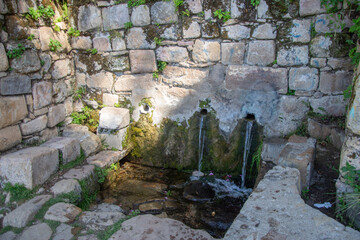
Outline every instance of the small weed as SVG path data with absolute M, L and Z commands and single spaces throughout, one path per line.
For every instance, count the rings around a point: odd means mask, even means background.
M 129 28 L 133 27 L 133 23 L 131 22 L 126 22 L 125 25 L 125 29 L 131 29 Z
M 85 87 L 82 87 L 78 88 L 78 90 L 76 90 L 73 96 L 74 101 L 75 100 L 78 100 L 82 98 L 86 93 L 86 91 Z
M 18 44 L 17 48 L 15 48 L 11 50 L 10 49 L 7 53 L 8 58 L 20 58 L 24 52 L 25 51 L 25 47 L 21 44 Z
M 203 109 L 204 108 L 209 108 L 211 107 L 210 102 L 211 104 L 211 100 L 208 98 L 204 100 L 199 100 L 199 108 Z
M 286 95 L 295 95 L 295 90 L 293 90 L 289 88 L 288 89 L 288 93 L 287 91 Z
M 313 39 L 317 34 L 317 32 L 316 32 L 314 23 L 311 23 L 310 28 L 310 34 Z
M 163 72 L 163 71 L 166 67 L 167 66 L 167 62 L 163 61 L 159 61 L 158 64 L 158 70 L 160 73 Z
M 251 0 L 251 5 L 255 7 L 257 7 L 259 5 L 260 1 L 261 0 Z
M 87 49 L 86 51 L 92 54 L 93 55 L 97 54 L 98 50 L 95 48 L 91 48 L 93 49 Z
M 54 52 L 59 50 L 62 46 L 60 42 L 58 40 L 50 39 L 50 41 L 49 46 L 50 50 Z
M 83 125 L 86 125 L 89 129 L 90 131 L 95 132 L 99 124 L 99 110 L 95 110 L 86 106 L 83 109 L 82 107 L 82 112 L 74 112 L 70 115 L 73 119 L 72 123 Z
M 35 36 L 34 34 L 30 34 L 27 38 L 27 40 L 32 41 Z
M 34 8 L 29 8 L 28 16 L 33 19 L 33 20 L 38 21 L 39 18 L 48 19 L 54 16 L 55 14 L 53 9 L 49 6 L 45 8 L 42 4 L 41 6 L 37 7 L 39 8 L 35 10 Z
M 310 198 L 309 193 L 309 188 L 306 187 L 302 189 L 301 193 L 301 197 L 306 200 L 309 200 L 309 196 Z
M 200 16 L 202 19 L 205 15 L 205 12 L 203 11 L 197 14 L 199 18 Z
M 259 173 L 260 169 L 261 160 L 261 156 L 263 143 L 262 140 L 258 147 L 256 151 L 253 155 L 251 161 L 250 169 L 249 174 L 251 176 L 257 177 L 256 176 L 256 174 Z M 253 174 L 253 169 L 255 170 Z M 255 165 L 255 169 L 254 168 Z
M 161 46 L 163 39 L 161 38 L 154 37 L 154 40 L 157 46 Z
M 272 64 L 275 64 L 273 65 L 277 64 L 277 60 L 274 60 Z
M 189 17 L 190 16 L 190 12 L 187 8 L 186 10 L 181 12 L 183 16 L 185 16 Z
M 344 100 L 350 99 L 352 95 L 352 85 L 350 85 L 346 88 L 347 89 L 343 91 Z
M 58 25 L 54 25 L 53 27 L 54 31 L 59 32 L 61 31 L 60 27 Z
M 44 66 L 45 65 L 45 61 L 41 59 L 40 62 L 41 66 Z
M 177 12 L 179 10 L 179 6 L 180 8 L 184 3 L 184 1 L 182 0 L 173 0 L 174 4 L 175 4 L 176 10 Z
M 91 203 L 93 203 L 94 202 L 96 198 L 97 192 L 90 194 L 88 190 L 88 186 L 86 182 L 84 180 L 80 180 L 79 183 L 82 189 L 82 199 L 80 203 L 78 205 L 82 210 L 86 210 L 90 207 Z
M 34 196 L 37 189 L 30 190 L 25 187 L 24 184 L 20 184 L 16 183 L 17 184 L 13 185 L 10 183 L 6 183 L 3 189 L 4 189 L 5 192 L 10 192 L 11 197 L 10 201 L 15 201 L 17 202 L 23 200 L 27 200 L 33 197 Z
M 223 20 L 224 23 L 230 19 L 231 18 L 230 13 L 231 12 L 225 11 L 227 12 L 223 12 L 222 9 L 219 9 L 214 12 L 214 16 L 218 18 L 219 20 Z
M 153 77 L 154 79 L 158 79 L 159 77 L 159 73 L 160 72 L 157 71 L 153 72 Z
M 67 33 L 69 36 L 76 37 L 80 36 L 80 31 L 75 29 L 76 28 L 71 27 L 70 28 Z
M 97 175 L 98 179 L 98 181 L 100 184 L 105 182 L 107 174 L 108 174 L 108 170 L 106 169 L 101 168 L 96 166 L 95 169 L 95 174 Z
M 23 230 L 23 228 L 17 228 L 9 226 L 5 226 L 7 227 L 3 227 L 0 231 L 0 235 L 9 231 L 11 231 L 15 233 L 16 234 L 18 234 L 22 232 Z
M 142 5 L 146 3 L 146 0 L 129 0 L 128 3 L 128 8 L 134 7 Z

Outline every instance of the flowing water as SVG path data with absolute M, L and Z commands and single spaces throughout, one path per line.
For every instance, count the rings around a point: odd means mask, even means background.
M 245 140 L 243 156 L 243 162 L 241 180 L 241 188 L 245 188 L 246 167 L 251 145 L 252 139 L 252 135 L 253 121 L 247 121 L 246 130 Z
M 199 134 L 199 154 L 198 167 L 198 171 L 201 172 L 202 162 L 204 150 L 205 142 L 205 130 L 203 126 L 204 125 L 204 121 L 205 115 L 201 115 L 200 119 Z

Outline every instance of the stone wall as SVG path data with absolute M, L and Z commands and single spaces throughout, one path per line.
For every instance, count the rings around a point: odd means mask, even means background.
M 306 117 L 306 113 L 312 108 L 316 112 L 339 116 L 344 114 L 346 102 L 341 93 L 351 83 L 353 67 L 347 57 L 348 48 L 340 43 L 351 37 L 347 34 L 351 21 L 346 18 L 346 27 L 343 31 L 329 27 L 330 17 L 320 5 L 320 0 L 300 0 L 292 1 L 278 0 L 279 4 L 263 0 L 258 7 L 253 7 L 248 0 L 226 0 L 220 1 L 198 0 L 185 0 L 177 11 L 173 1 L 149 1 L 144 5 L 132 7 L 114 0 L 95 1 L 68 0 L 69 20 L 58 23 L 53 21 L 64 13 L 57 1 L 16 0 L 0 0 L 0 21 L 1 25 L 0 62 L 1 99 L 0 104 L 0 152 L 18 145 L 22 141 L 45 140 L 57 134 L 57 125 L 66 119 L 73 110 L 72 93 L 80 87 L 87 89 L 89 99 L 94 99 L 108 106 L 112 106 L 125 98 L 129 99 L 135 108 L 133 118 L 138 121 L 141 110 L 139 104 L 143 98 L 150 98 L 153 104 L 153 120 L 157 125 L 166 117 L 180 121 L 187 120 L 200 110 L 199 101 L 211 99 L 210 105 L 216 112 L 222 132 L 229 137 L 239 120 L 249 114 L 254 114 L 257 122 L 264 127 L 265 135 L 269 137 L 285 135 L 295 130 Z M 21 14 L 28 12 L 28 7 L 37 7 L 50 5 L 55 11 L 55 17 L 50 21 L 31 21 Z M 27 49 L 20 59 L 8 59 L 5 53 L 15 47 L 21 42 Z M 216 18 L 213 13 L 219 9 L 231 12 L 231 19 L 225 22 Z M 63 46 L 60 52 L 49 51 L 49 38 L 59 40 Z M 153 73 L 157 71 L 159 61 L 168 62 L 167 67 L 154 78 Z M 71 37 L 66 34 L 70 27 L 81 30 L 80 37 Z M 335 37 L 327 37 L 326 32 L 336 32 Z M 92 54 L 87 50 L 97 48 L 97 54 Z M 32 40 L 26 40 L 30 34 L 34 36 Z M 55 24 L 60 28 L 60 32 L 55 31 Z M 127 28 L 128 22 L 132 22 L 132 28 Z M 80 109 L 76 101 L 73 108 Z

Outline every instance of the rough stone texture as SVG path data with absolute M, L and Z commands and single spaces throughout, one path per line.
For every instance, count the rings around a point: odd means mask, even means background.
M 26 50 L 21 56 L 20 58 L 14 58 L 11 62 L 11 67 L 16 71 L 23 74 L 35 72 L 41 69 L 41 66 L 39 57 L 36 51 L 32 50 Z
M 300 16 L 305 16 L 317 14 L 326 12 L 326 11 L 325 7 L 321 6 L 321 1 L 319 0 L 300 0 L 299 6 L 299 10 Z
M 80 157 L 80 145 L 78 140 L 74 138 L 58 137 L 54 137 L 56 138 L 53 138 L 49 141 L 41 145 L 44 147 L 53 148 L 59 150 L 62 155 L 62 160 L 61 164 L 65 164 L 69 162 L 74 161 L 79 155 Z
M 131 20 L 134 26 L 144 26 L 149 25 L 151 21 L 150 17 L 150 13 L 149 9 L 147 5 L 142 5 L 135 7 L 132 9 Z
M 85 225 L 88 229 L 97 230 L 95 231 L 103 230 L 110 226 L 114 224 L 118 221 L 122 219 L 127 218 L 126 217 L 123 213 L 115 211 L 109 211 L 103 212 L 105 211 L 99 211 L 95 212 L 85 211 L 80 217 L 80 222 Z
M 220 59 L 220 45 L 218 42 L 212 41 L 206 41 L 196 40 L 195 43 L 192 55 L 195 62 L 204 62 L 219 61 Z
M 307 93 L 311 93 L 311 92 L 316 90 L 318 86 L 319 81 L 318 70 L 314 68 L 304 67 L 300 67 L 302 68 L 291 68 L 289 74 L 289 88 L 296 91 L 299 91 Z
M 3 95 L 14 95 L 18 94 L 31 93 L 31 80 L 28 76 L 24 75 L 14 74 L 9 75 L 9 76 L 2 78 L 0 84 L 1 88 L 0 89 L 0 93 Z
M 78 240 L 98 240 L 97 236 L 94 234 L 89 234 L 91 235 L 87 235 L 78 237 Z
M 0 97 L 0 128 L 2 128 L 10 125 L 24 119 L 28 113 L 26 104 L 24 96 L 15 96 L 17 97 L 11 96 L 13 97 Z
M 185 0 L 185 1 L 188 5 L 188 7 L 190 11 L 191 12 L 197 14 L 195 13 L 199 13 L 202 12 L 203 8 L 202 9 L 202 4 L 203 0 Z
M 167 2 L 156 2 L 151 8 L 152 23 L 157 24 L 155 23 L 162 24 L 166 24 L 176 22 L 178 21 L 178 17 L 176 13 L 176 11 L 175 4 L 171 1 Z
M 267 23 L 263 24 L 262 24 L 256 27 L 252 35 L 254 38 L 259 39 L 275 39 L 277 34 L 276 27 L 271 24 Z
M 88 156 L 99 151 L 101 147 L 101 142 L 98 136 L 88 130 L 89 129 L 85 126 L 78 125 L 74 124 L 70 124 L 64 129 L 63 133 L 63 137 L 71 137 L 79 140 L 80 141 L 80 145 L 84 152 L 85 156 Z
M 359 155 L 360 157 L 360 137 L 355 135 L 354 136 L 348 135 L 345 139 L 343 146 L 341 150 L 340 163 L 339 169 L 341 170 L 342 167 L 346 166 L 346 163 L 348 163 L 356 168 L 356 170 L 359 170 L 360 168 Z
M 274 163 L 275 164 L 277 164 L 281 151 L 283 150 L 287 142 L 287 140 L 283 138 L 265 138 L 263 142 L 263 146 L 261 156 L 262 160 L 266 161 L 270 161 Z
M 59 81 L 54 83 L 53 86 L 53 92 L 55 96 L 54 97 L 55 103 L 59 103 L 64 101 L 68 94 L 68 92 L 72 92 L 71 86 L 69 86 L 69 84 L 68 80 L 61 80 Z
M 127 4 L 120 4 L 118 5 L 113 6 L 106 8 L 102 8 L 102 13 L 104 30 L 107 31 L 117 29 L 124 28 L 126 22 L 130 22 L 130 19 Z
M 325 96 L 321 98 L 315 99 L 317 98 L 311 98 L 310 101 L 311 106 L 316 113 L 324 114 L 324 111 L 321 109 L 325 109 L 326 113 L 330 115 L 337 116 L 342 116 L 345 114 L 346 106 L 348 101 L 344 100 L 343 95 L 340 95 L 336 96 Z
M 240 42 L 236 43 L 222 43 L 221 45 L 221 49 L 222 59 L 221 57 L 222 64 L 228 65 L 237 64 L 243 64 L 243 62 L 245 51 L 245 43 L 243 42 Z
M 57 170 L 58 166 L 58 150 L 42 147 L 31 147 L 12 153 L 5 155 L 0 158 L 0 175 L 6 178 L 8 182 L 13 184 L 18 183 L 23 183 L 27 188 L 31 189 L 37 185 L 45 182 L 50 176 L 53 173 Z
M 111 44 L 109 38 L 110 35 L 107 33 L 97 33 L 93 39 L 93 47 L 97 49 L 99 53 L 100 52 L 107 52 L 112 50 L 111 48 Z
M 335 146 L 337 149 L 341 150 L 342 147 L 345 139 L 345 131 L 337 127 L 331 129 L 330 140 L 330 141 L 334 147 Z
M 187 27 L 183 27 L 183 38 L 196 38 L 200 37 L 201 33 L 201 29 L 200 24 L 194 21 Z
M 15 146 L 20 143 L 21 143 L 22 139 L 22 136 L 18 125 L 14 126 L 12 126 L 1 129 L 0 130 L 0 152 L 3 151 L 7 150 Z
M 150 72 L 151 73 L 156 71 L 157 70 L 155 54 L 153 50 L 131 50 L 130 53 L 130 57 L 131 69 L 132 73 L 146 73 Z
M 81 198 L 82 189 L 78 181 L 74 179 L 64 179 L 57 182 L 52 188 L 51 186 L 51 191 L 54 195 L 56 197 L 59 195 L 69 193 L 73 193 L 80 198 Z
M 313 57 L 329 57 L 330 55 L 330 47 L 332 43 L 330 37 L 320 36 L 316 37 L 311 41 L 310 49 L 310 52 Z
M 47 201 L 52 198 L 51 195 L 39 195 L 41 196 L 37 196 L 21 205 L 6 215 L 3 221 L 3 226 L 10 226 L 19 228 L 24 227 L 26 226 L 28 222 L 32 220 L 36 214 Z
M 111 42 L 113 51 L 119 51 L 126 50 L 126 46 L 125 41 L 122 37 L 116 37 L 111 40 Z
M 103 151 L 87 159 L 87 163 L 90 164 L 94 165 L 101 168 L 109 167 L 111 164 L 119 162 L 125 155 L 126 151 Z
M 310 64 L 312 67 L 321 68 L 322 68 L 326 66 L 326 58 L 311 58 Z
M 17 239 L 20 240 L 48 240 L 51 238 L 52 232 L 51 228 L 45 223 L 39 223 L 39 224 L 32 226 L 28 228 L 24 231 L 22 233 Z
M 52 86 L 51 82 L 47 82 L 43 81 L 41 82 L 35 83 L 33 86 L 32 92 L 34 105 L 34 109 L 40 109 L 50 104 L 51 103 L 52 95 Z
M 113 72 L 122 72 L 130 69 L 129 60 L 128 56 L 120 54 L 117 55 L 113 54 L 112 55 L 105 57 L 104 62 L 104 69 Z
M 91 49 L 92 47 L 92 42 L 90 37 L 84 36 L 81 36 L 77 37 L 72 37 L 71 40 L 71 45 L 73 49 L 80 49 L 84 50 Z
M 309 59 L 308 56 L 308 46 L 293 46 L 288 49 L 282 49 L 278 52 L 277 63 L 281 66 L 291 66 L 304 65 L 308 64 Z
M 316 139 L 297 136 L 295 135 L 290 137 L 287 143 L 284 148 L 281 152 L 279 156 L 278 165 L 286 167 L 290 167 L 297 168 L 300 173 L 300 177 L 301 189 L 310 187 L 310 183 L 312 175 L 314 164 Z
M 266 41 L 266 40 L 261 41 L 261 40 L 257 41 L 251 41 L 249 44 L 247 59 L 247 63 L 250 65 L 254 65 L 265 66 L 270 64 L 274 62 L 275 58 L 275 42 L 271 40 Z
M 329 94 L 342 94 L 344 90 L 346 90 L 348 86 L 352 83 L 352 79 L 353 77 L 351 73 L 344 71 L 338 71 L 334 73 L 328 72 L 321 72 L 320 77 L 320 81 L 319 90 L 324 93 Z
M 172 85 L 179 86 L 193 86 L 202 82 L 207 78 L 209 73 L 208 70 L 200 69 L 192 69 L 179 67 L 171 66 L 167 66 L 163 72 L 163 81 L 167 83 L 171 83 Z
M 69 240 L 73 239 L 74 236 L 72 232 L 73 228 L 72 226 L 62 223 L 56 229 L 55 236 L 54 234 L 53 240 Z
M 323 124 L 320 123 L 310 118 L 308 120 L 308 131 L 310 136 L 317 139 L 326 139 L 331 133 L 331 127 L 327 125 Z
M 80 208 L 72 204 L 61 202 L 60 202 L 51 206 L 48 210 L 44 216 L 44 219 L 49 220 L 56 221 L 64 223 L 68 223 L 74 221 L 74 220 L 82 211 Z
M 335 13 L 333 17 L 332 14 L 324 14 L 316 16 L 315 23 L 315 31 L 318 33 L 325 33 L 334 32 L 338 33 L 342 32 L 342 29 L 339 23 L 344 24 L 344 28 L 351 27 L 353 24 L 349 17 L 346 14 L 343 19 L 339 19 L 339 17 Z M 335 24 L 330 24 L 333 22 Z
M 352 103 L 349 107 L 349 111 L 347 115 L 347 128 L 353 132 L 354 133 L 360 135 L 360 111 L 357 110 L 360 109 L 360 101 L 356 100 L 352 102 Z M 359 99 L 360 93 L 360 81 L 358 77 L 357 79 L 354 86 L 353 87 L 353 91 L 355 94 L 354 100 L 355 99 Z
M 156 50 L 157 59 L 161 61 L 170 62 L 186 62 L 189 58 L 188 53 L 186 48 L 182 47 L 172 46 L 168 46 L 170 47 L 160 47 L 157 49 Z
M 124 128 L 129 125 L 130 121 L 130 118 L 129 109 L 123 108 L 110 107 L 106 107 L 102 109 L 101 108 L 100 114 L 99 128 L 112 129 L 119 129 Z
M 47 128 L 44 130 L 40 132 L 40 136 L 41 136 L 40 140 L 45 141 L 46 141 L 54 137 L 57 137 L 59 133 L 58 132 L 58 128 L 56 127 L 52 128 Z
M 230 90 L 231 89 L 238 89 L 240 88 L 246 90 L 259 89 L 259 83 L 264 82 L 269 83 L 275 89 L 280 93 L 287 93 L 287 70 L 284 68 L 272 68 L 249 66 L 236 66 L 232 65 L 228 67 L 226 74 L 226 88 Z
M 269 8 L 265 0 L 260 0 L 260 2 L 257 8 L 257 10 L 258 18 L 261 19 L 271 18 L 268 14 L 268 8 Z
M 56 33 L 53 32 L 52 28 L 48 27 L 41 27 L 39 28 L 40 36 L 41 50 L 44 51 L 48 51 L 50 50 L 49 45 L 51 39 L 58 40 L 62 46 L 63 47 L 60 47 L 59 51 L 63 51 L 64 49 L 68 51 L 70 51 L 70 45 L 68 41 L 68 37 L 66 33 L 62 32 Z M 57 60 L 55 57 L 53 60 Z
M 14 232 L 10 231 L 9 231 L 5 233 L 0 235 L 0 240 L 15 240 L 16 236 L 17 236 Z
M 7 58 L 5 49 L 3 44 L 1 42 L 0 44 L 0 60 L 1 58 L 0 65 L 0 72 L 2 71 L 6 71 L 9 67 L 9 65 L 8 58 Z
M 175 240 L 186 239 L 203 239 L 212 240 L 213 238 L 208 233 L 203 230 L 195 230 L 188 227 L 184 224 L 179 221 L 167 218 L 159 218 L 152 215 L 149 214 L 145 215 L 138 216 L 124 222 L 121 229 L 110 237 L 109 240 L 124 239 L 140 240 L 141 239 L 171 239 Z
M 97 177 L 95 173 L 95 169 L 94 165 L 84 165 L 84 166 L 77 168 L 70 169 L 70 170 L 62 176 L 66 179 L 76 179 L 80 181 L 85 181 L 86 185 L 88 191 L 92 192 L 96 192 L 100 188 Z
M 50 55 L 45 53 L 43 53 L 40 55 L 40 59 L 44 61 L 44 66 L 43 64 L 42 69 L 45 71 L 43 72 L 48 72 L 51 66 L 51 59 L 52 59 Z
M 173 40 L 177 40 L 180 34 L 179 35 L 179 30 L 177 26 L 171 26 L 167 28 L 166 28 L 162 34 L 160 36 L 161 38 Z
M 78 16 L 78 26 L 79 30 L 85 32 L 87 31 L 100 29 L 100 28 L 102 24 L 101 13 L 100 9 L 95 6 L 91 5 L 88 5 L 84 6 L 80 6 Z
M 88 79 L 87 80 L 87 86 L 91 88 L 106 90 L 110 92 L 112 88 L 114 77 L 113 79 L 113 74 L 110 72 L 102 71 L 93 75 L 90 75 Z
M 34 133 L 39 132 L 46 128 L 48 119 L 46 115 L 44 115 L 28 122 L 20 124 L 21 131 L 23 135 L 29 135 Z
M 290 34 L 293 42 L 297 42 L 306 43 L 310 42 L 311 37 L 310 34 L 311 25 L 311 21 L 310 19 L 307 19 L 303 20 L 293 20 L 293 26 L 291 29 Z
M 65 60 L 60 60 L 56 61 L 53 65 L 52 76 L 54 79 L 60 79 L 65 77 L 69 75 L 70 75 L 71 71 L 70 60 L 68 59 L 63 59 Z
M 109 106 L 112 107 L 119 102 L 119 96 L 117 95 L 105 93 L 103 95 L 103 103 L 105 106 Z
M 335 70 L 340 70 L 349 71 L 354 70 L 354 65 L 352 63 L 350 58 L 328 58 L 328 60 L 327 62 L 330 67 Z
M 7 28 L 6 28 L 9 35 L 9 39 L 16 40 L 16 39 L 20 40 L 26 38 L 27 38 L 26 27 L 26 18 L 25 20 L 19 16 L 13 15 L 11 15 L 6 17 L 6 24 Z M 15 1 L 11 1 L 11 2 L 16 3 Z
M 127 133 L 127 129 L 125 128 L 119 130 L 115 133 L 111 132 L 114 130 L 104 129 L 100 130 L 102 131 L 98 131 L 98 136 L 102 139 L 103 139 L 106 144 L 110 146 L 108 147 L 114 148 L 119 150 L 123 150 L 123 148 L 122 144 L 126 137 Z
M 147 41 L 147 36 L 143 29 L 138 27 L 134 27 L 130 29 L 126 37 L 126 42 L 128 50 L 129 49 L 154 49 L 156 46 L 155 42 L 151 43 Z
M 222 35 L 227 38 L 231 39 L 236 40 L 246 39 L 250 37 L 250 28 L 240 25 L 230 25 L 232 26 L 227 26 L 222 28 Z
M 65 120 L 66 115 L 65 108 L 64 104 L 60 104 L 49 108 L 48 117 L 48 122 L 47 124 L 50 128 L 55 126 L 59 123 Z
M 252 239 L 261 240 L 270 239 L 279 240 L 286 239 L 290 240 L 305 239 L 311 240 L 326 239 L 356 239 L 360 238 L 360 233 L 350 227 L 346 227 L 332 218 L 328 217 L 319 211 L 304 203 L 300 196 L 299 179 L 300 175 L 298 170 L 291 168 L 285 168 L 277 166 L 266 174 L 264 178 L 253 192 L 242 208 L 239 214 L 225 235 L 224 240 Z M 298 216 L 301 212 L 301 217 Z

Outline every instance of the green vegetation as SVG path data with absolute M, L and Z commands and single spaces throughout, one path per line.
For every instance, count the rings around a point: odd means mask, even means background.
M 288 88 L 288 91 L 286 95 L 295 95 L 295 90 Z
M 89 129 L 90 131 L 95 132 L 99 124 L 99 112 L 98 108 L 97 110 L 91 108 L 87 106 L 86 105 L 83 109 L 82 107 L 82 112 L 74 112 L 70 115 L 73 119 L 72 123 L 83 125 L 86 125 Z
M 109 170 L 107 169 L 96 166 L 95 169 L 95 173 L 98 178 L 98 182 L 100 183 L 104 183 L 106 179 L 106 177 L 108 174 Z M 109 169 L 111 170 L 110 167 Z
M 182 11 L 182 15 L 189 17 L 190 16 L 190 12 L 187 8 L 185 11 Z
M 80 36 L 80 31 L 75 29 L 76 28 L 71 27 L 70 28 L 67 33 L 69 36 L 76 37 Z
M 142 5 L 146 3 L 146 0 L 129 0 L 128 3 L 128 8 L 134 7 Z
M 310 34 L 313 39 L 317 34 L 315 27 L 315 24 L 313 23 L 311 23 L 310 28 Z
M 209 108 L 211 107 L 210 102 L 211 104 L 211 100 L 207 98 L 208 99 L 203 100 L 199 100 L 199 108 L 203 109 L 204 108 Z
M 34 8 L 29 8 L 29 12 L 27 16 L 28 16 L 34 20 L 37 21 L 40 19 L 38 18 L 48 19 L 54 16 L 55 14 L 53 9 L 49 6 L 45 8 L 42 4 L 41 6 L 37 7 L 39 8 L 35 10 Z
M 306 200 L 309 200 L 310 195 L 309 197 L 309 190 L 310 192 L 309 188 L 305 187 L 304 187 L 301 192 L 301 197 Z
M 344 100 L 350 99 L 352 95 L 352 85 L 349 85 L 346 90 L 343 91 Z
M 17 234 L 21 233 L 23 230 L 23 228 L 17 228 L 9 226 L 5 226 L 7 227 L 3 227 L 0 231 L 0 235 L 9 231 L 11 231 Z
M 78 90 L 76 90 L 73 96 L 73 98 L 74 100 L 78 100 L 82 98 L 86 93 L 86 89 L 85 87 L 82 87 L 78 88 Z
M 44 66 L 45 65 L 45 61 L 41 59 L 40 62 L 41 66 Z
M 50 39 L 49 47 L 51 51 L 55 52 L 56 51 L 60 50 L 62 46 L 60 42 L 58 40 Z
M 67 163 L 63 165 L 60 165 L 59 168 L 60 172 L 62 170 L 74 168 L 76 166 L 80 165 L 84 162 L 85 158 L 86 158 L 84 153 L 82 149 L 81 148 L 81 152 L 80 156 L 79 156 L 73 161 Z
M 180 8 L 184 3 L 184 1 L 182 0 L 173 0 L 174 4 L 175 4 L 176 10 L 177 12 L 179 10 L 179 6 Z
M 7 52 L 7 57 L 10 58 L 20 58 L 24 52 L 25 51 L 25 47 L 21 44 L 18 44 L 17 48 L 12 49 Z
M 261 141 L 253 155 L 251 161 L 249 175 L 252 176 L 256 177 L 260 170 L 261 162 L 261 156 L 263 144 L 263 142 Z M 255 170 L 254 168 L 255 165 Z
M 54 31 L 59 32 L 61 31 L 60 27 L 58 25 L 54 25 L 53 27 Z
M 33 35 L 35 34 L 30 34 L 27 38 L 27 40 L 32 41 L 35 36 Z
M 259 5 L 260 1 L 261 0 L 251 0 L 251 5 L 255 7 L 257 7 Z
M 31 190 L 27 189 L 24 185 L 25 184 L 21 184 L 15 183 L 17 184 L 13 185 L 10 183 L 6 183 L 3 189 L 5 192 L 9 192 L 11 196 L 10 201 L 15 201 L 17 202 L 23 200 L 27 200 L 33 197 L 34 196 L 37 189 Z
M 161 74 L 167 65 L 167 62 L 161 61 L 159 61 L 158 64 L 158 70 L 153 73 L 153 78 L 158 79 L 159 75 L 160 72 Z
M 92 54 L 93 55 L 97 54 L 98 50 L 95 48 L 91 48 L 93 49 L 87 49 L 86 51 Z
M 214 12 L 214 16 L 218 18 L 219 20 L 223 20 L 224 23 L 230 19 L 231 17 L 230 12 L 226 11 L 227 12 L 223 12 L 222 9 L 219 9 Z
M 161 38 L 154 37 L 154 40 L 157 46 L 160 46 L 162 43 L 163 39 Z
M 88 184 L 84 181 L 86 180 L 80 180 L 79 183 L 82 189 L 82 199 L 78 205 L 82 210 L 86 210 L 90 207 L 91 203 L 93 203 L 94 202 L 96 198 L 97 192 L 91 193 L 89 193 L 88 186 Z
M 126 22 L 125 25 L 125 29 L 131 29 L 129 28 L 133 27 L 133 23 L 131 22 Z
M 205 12 L 203 11 L 197 14 L 197 15 L 202 18 L 205 16 Z

